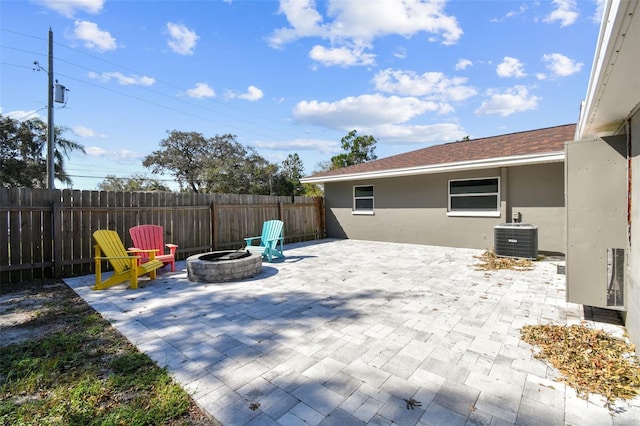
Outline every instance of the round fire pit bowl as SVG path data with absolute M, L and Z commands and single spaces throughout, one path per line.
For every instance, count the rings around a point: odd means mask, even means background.
M 247 251 L 216 251 L 191 256 L 186 259 L 188 278 L 191 281 L 213 283 L 237 281 L 253 277 L 260 273 L 262 266 L 262 256 L 257 253 L 251 253 Z

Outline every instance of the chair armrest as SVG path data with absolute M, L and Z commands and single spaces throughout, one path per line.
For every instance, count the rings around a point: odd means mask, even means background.
M 97 256 L 93 258 L 96 259 L 100 259 L 104 260 L 115 259 L 125 259 L 140 258 L 140 256 L 115 256 L 111 257 L 103 256 Z
M 258 237 L 250 237 L 244 238 L 245 241 L 247 245 L 251 245 L 253 240 L 260 239 L 261 239 L 261 236 L 256 236 Z
M 159 250 L 157 249 L 143 250 L 134 248 L 134 250 L 127 250 L 133 253 L 147 253 L 149 254 L 149 258 L 150 260 L 154 260 L 156 255 Z M 138 257 L 142 257 L 140 256 L 135 256 Z
M 171 255 L 175 256 L 176 251 L 178 247 L 178 245 L 169 243 L 166 243 L 165 245 L 169 250 Z

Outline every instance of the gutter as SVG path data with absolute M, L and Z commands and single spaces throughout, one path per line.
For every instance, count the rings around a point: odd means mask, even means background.
M 359 173 L 352 173 L 329 176 L 311 176 L 300 179 L 300 183 L 310 183 L 314 184 L 357 180 L 362 179 L 374 179 L 421 175 L 481 169 L 528 165 L 550 163 L 564 162 L 565 158 L 564 151 L 539 154 L 493 158 L 470 161 L 439 164 L 396 169 L 391 169 Z

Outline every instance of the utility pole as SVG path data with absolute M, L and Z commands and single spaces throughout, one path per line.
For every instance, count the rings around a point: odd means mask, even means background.
M 55 141 L 53 105 L 54 99 L 54 83 L 53 60 L 53 33 L 50 26 L 48 41 L 49 41 L 48 56 L 48 81 L 47 85 L 48 95 L 48 126 L 47 149 L 47 161 L 46 165 L 47 173 L 47 189 L 55 189 L 54 150 Z

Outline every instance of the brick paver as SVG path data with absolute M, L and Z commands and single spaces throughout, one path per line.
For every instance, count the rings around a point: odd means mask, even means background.
M 565 303 L 565 277 L 556 273 L 562 260 L 553 259 L 536 262 L 534 271 L 481 271 L 474 267 L 481 250 L 346 240 L 326 240 L 285 246 L 286 261 L 263 265 L 263 273 L 250 280 L 220 284 L 188 282 L 184 262 L 177 262 L 177 273 L 161 272 L 155 282 L 142 282 L 139 290 L 128 290 L 125 285 L 92 292 L 93 275 L 64 280 L 141 350 L 170 372 L 204 410 L 225 425 L 462 425 L 469 424 L 567 425 L 571 424 L 620 425 L 640 424 L 640 398 L 618 404 L 619 411 L 612 416 L 597 394 L 585 401 L 557 380 L 554 370 L 532 356 L 531 347 L 519 339 L 520 328 L 527 324 L 574 324 L 582 321 L 622 336 L 622 327 L 585 318 L 583 306 Z

